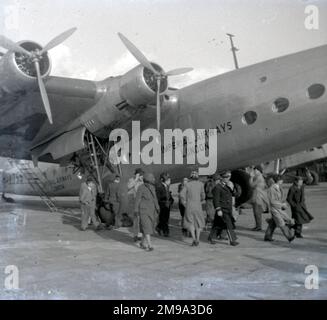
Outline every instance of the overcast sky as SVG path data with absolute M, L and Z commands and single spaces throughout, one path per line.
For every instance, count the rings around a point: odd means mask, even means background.
M 121 32 L 135 44 L 152 60 L 157 62 L 167 70 L 178 67 L 195 67 L 194 71 L 188 75 L 171 79 L 171 84 L 180 87 L 232 69 L 234 67 L 228 39 L 225 35 L 227 31 L 236 35 L 235 44 L 240 50 L 238 56 L 240 66 L 244 66 L 286 54 L 325 44 L 327 44 L 327 0 L 314 1 L 290 0 L 133 0 L 0 0 L 1 5 L 0 16 L 0 32 L 16 41 L 24 39 L 34 40 L 43 45 L 53 37 L 67 29 L 76 26 L 78 31 L 62 45 L 50 52 L 53 62 L 52 74 L 66 76 L 100 80 L 109 76 L 122 74 L 137 64 L 135 60 L 127 51 L 117 36 L 117 32 Z M 319 30 L 307 30 L 304 25 L 306 5 L 316 5 L 319 9 Z

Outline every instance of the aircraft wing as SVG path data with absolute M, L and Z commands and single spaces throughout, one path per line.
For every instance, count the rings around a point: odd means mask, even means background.
M 49 77 L 45 85 L 47 91 L 52 112 L 53 124 L 49 123 L 47 116 L 44 110 L 40 93 L 35 87 L 28 90 L 21 90 L 10 94 L 0 87 L 0 155 L 4 157 L 11 157 L 21 159 L 31 159 L 30 149 L 39 142 L 45 140 L 49 137 L 60 134 L 68 124 L 78 118 L 84 113 L 96 104 L 97 87 L 95 82 L 85 80 L 54 77 Z

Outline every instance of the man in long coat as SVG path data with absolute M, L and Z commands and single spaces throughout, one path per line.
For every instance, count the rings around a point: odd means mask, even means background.
M 301 177 L 296 177 L 293 185 L 289 189 L 287 197 L 287 201 L 291 208 L 292 213 L 292 217 L 295 222 L 294 228 L 295 232 L 295 236 L 298 238 L 303 238 L 302 233 L 302 225 L 310 222 L 314 218 L 308 211 L 306 207 L 303 180 Z
M 173 201 L 174 201 L 171 194 L 169 189 L 171 181 L 171 179 L 168 173 L 167 172 L 163 172 L 160 176 L 160 181 L 156 186 L 156 193 L 159 204 L 160 209 L 159 218 L 159 222 L 156 229 L 160 236 L 162 232 L 164 236 L 167 237 L 169 236 L 169 225 L 170 211 Z
M 212 191 L 213 198 L 213 202 L 216 212 L 213 225 L 208 239 L 210 243 L 214 244 L 213 238 L 216 232 L 220 232 L 225 228 L 230 242 L 230 245 L 234 246 L 238 245 L 237 238 L 234 229 L 233 206 L 233 196 L 234 190 L 230 189 L 232 185 L 230 181 L 231 175 L 230 171 L 226 171 L 221 174 L 222 179 L 218 181 L 215 187 Z

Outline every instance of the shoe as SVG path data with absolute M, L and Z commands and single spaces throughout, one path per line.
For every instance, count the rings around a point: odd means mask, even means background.
M 147 248 L 143 243 L 139 243 L 139 246 L 141 249 L 148 250 L 148 246 Z
M 145 250 L 148 252 L 152 251 L 155 249 L 152 247 L 147 247 Z
M 195 246 L 199 246 L 199 241 L 195 241 Z
M 292 237 L 288 239 L 289 243 L 291 243 L 295 238 L 295 236 L 292 236 Z
M 268 242 L 272 242 L 275 240 L 271 238 L 264 238 L 264 241 Z
M 192 247 L 195 246 L 196 246 L 196 241 L 193 241 L 191 245 Z
M 155 229 L 159 236 L 163 235 L 162 234 L 161 230 L 157 227 Z
M 164 235 L 163 233 L 164 237 L 169 237 L 169 233 L 164 233 Z
M 239 243 L 235 241 L 234 241 L 230 243 L 231 246 L 235 246 L 239 245 Z
M 208 241 L 210 245 L 211 244 L 214 245 L 215 243 L 211 237 L 208 237 Z
M 295 237 L 298 238 L 304 238 L 302 234 L 296 234 Z

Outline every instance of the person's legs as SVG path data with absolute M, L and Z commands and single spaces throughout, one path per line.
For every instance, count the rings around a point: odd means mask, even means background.
M 88 226 L 89 216 L 90 216 L 89 214 L 89 210 L 87 205 L 81 204 L 81 212 L 82 210 L 81 217 L 81 230 L 85 231 L 86 230 Z
M 283 234 L 289 242 L 290 242 L 294 240 L 295 236 L 292 231 L 292 230 L 289 226 L 283 225 L 285 226 L 280 226 L 280 228 Z
M 233 224 L 231 215 L 224 213 L 223 216 L 224 221 L 226 225 L 227 234 L 231 245 L 234 245 L 232 246 L 239 244 L 236 242 L 237 238 L 235 232 L 233 228 Z
M 115 222 L 115 228 L 120 228 L 122 223 L 121 222 L 122 216 L 121 218 L 119 207 L 119 203 L 112 203 L 111 205 L 114 216 Z
M 93 205 L 92 203 L 89 207 L 90 216 L 93 224 L 97 229 L 101 224 L 98 218 L 95 213 L 95 202 Z
M 196 242 L 195 228 L 193 225 L 189 227 L 189 230 L 191 234 L 193 240 L 192 245 L 193 246 L 194 246 Z
M 252 229 L 255 231 L 261 231 L 262 229 L 262 216 L 263 210 L 261 206 L 256 203 L 253 203 L 253 210 L 255 222 L 255 227 Z
M 273 234 L 276 228 L 276 224 L 273 218 L 269 218 L 271 219 L 267 219 L 268 225 L 265 233 L 264 240 L 267 241 L 273 241 Z
M 217 215 L 215 215 L 214 220 L 213 220 L 211 229 L 208 237 L 208 241 L 210 244 L 214 244 L 215 243 L 214 240 L 215 239 L 218 232 L 219 232 L 218 229 L 219 229 L 218 226 L 218 219 L 219 219 Z
M 152 248 L 151 237 L 151 235 L 149 234 L 146 235 L 146 239 L 148 246 L 148 248 Z
M 198 245 L 200 241 L 201 228 L 196 227 L 195 229 L 195 233 L 197 244 Z
M 168 236 L 169 234 L 169 223 L 170 213 L 170 209 L 166 207 L 164 210 L 163 219 L 163 232 L 165 236 Z
M 298 238 L 302 238 L 303 237 L 302 234 L 302 226 L 304 225 L 297 223 L 296 223 L 294 227 L 295 232 L 295 236 Z
M 140 219 L 139 214 L 134 213 L 133 223 L 133 227 L 134 239 L 136 241 L 140 239 L 141 237 L 142 239 L 142 233 L 140 231 Z
M 185 206 L 180 203 L 179 206 L 179 208 L 181 216 L 181 222 L 182 232 L 184 236 L 186 235 L 187 231 L 186 227 L 185 229 L 184 226 L 184 222 L 185 210 Z
M 157 232 L 158 232 L 160 236 L 162 231 L 163 232 L 164 216 L 164 207 L 160 206 L 160 208 L 158 220 L 158 224 L 156 228 Z

